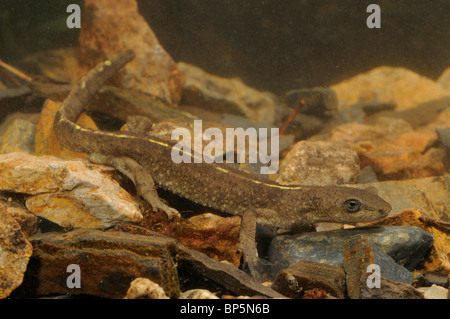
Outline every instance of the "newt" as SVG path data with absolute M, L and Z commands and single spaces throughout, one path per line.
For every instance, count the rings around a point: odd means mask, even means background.
M 266 225 L 283 229 L 288 229 L 325 222 L 353 223 L 374 221 L 386 217 L 391 209 L 390 204 L 377 195 L 375 188 L 363 189 L 339 186 L 283 185 L 236 170 L 222 163 L 197 163 L 193 160 L 189 163 L 175 163 L 171 161 L 171 151 L 176 144 L 156 136 L 130 132 L 111 132 L 86 129 L 74 124 L 84 107 L 92 97 L 105 83 L 113 75 L 135 55 L 132 51 L 127 51 L 114 59 L 101 63 L 87 74 L 65 99 L 55 118 L 54 130 L 62 145 L 76 151 L 99 154 L 103 156 L 122 157 L 132 161 L 134 167 L 146 173 L 144 184 L 153 185 L 153 181 L 159 186 L 175 194 L 199 204 L 229 214 L 242 216 L 240 235 L 239 239 L 244 258 L 253 276 L 258 277 L 257 265 L 258 261 L 255 239 L 256 225 Z M 190 156 L 197 156 L 193 151 Z

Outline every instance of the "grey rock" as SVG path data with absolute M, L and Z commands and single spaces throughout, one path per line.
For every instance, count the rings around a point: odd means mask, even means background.
M 33 154 L 35 150 L 35 143 L 36 125 L 28 121 L 23 119 L 18 118 L 9 122 L 5 128 L 4 127 L 4 132 L 0 141 L 0 153 L 2 154 L 16 152 L 25 152 L 31 154 Z
M 282 161 L 280 167 L 277 182 L 284 184 L 319 185 L 336 185 L 348 183 L 355 183 L 360 171 L 360 161 L 356 152 L 346 143 L 339 142 L 311 141 L 299 141 L 293 147 Z
M 441 128 L 437 128 L 436 130 L 439 136 L 439 139 L 448 151 L 450 151 L 450 129 Z
M 338 101 L 336 93 L 334 90 L 327 88 L 320 88 L 293 90 L 286 93 L 284 99 L 287 105 L 291 107 L 296 107 L 302 98 L 305 102 L 305 107 L 301 111 L 301 113 L 319 116 L 323 115 L 330 111 L 336 110 L 338 106 Z
M 303 261 L 319 262 L 334 265 L 343 266 L 343 255 L 342 246 L 344 242 L 354 236 L 363 236 L 379 247 L 381 251 L 387 254 L 399 264 L 411 271 L 421 260 L 433 243 L 433 236 L 419 228 L 402 226 L 379 226 L 375 227 L 363 227 L 351 229 L 327 231 L 323 232 L 305 233 L 297 235 L 283 235 L 275 237 L 270 244 L 268 252 L 268 258 L 274 265 L 272 268 L 272 273 L 278 273 L 281 269 L 286 268 L 294 262 Z

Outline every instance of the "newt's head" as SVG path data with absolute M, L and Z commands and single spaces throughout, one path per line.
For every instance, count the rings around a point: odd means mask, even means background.
M 391 210 L 391 205 L 380 197 L 379 197 L 376 189 L 374 186 L 364 189 L 359 189 L 347 187 L 334 186 L 330 186 L 326 192 L 322 192 L 321 204 L 319 208 L 321 217 L 328 220 L 322 220 L 327 221 L 345 223 L 355 223 L 376 221 L 386 217 Z

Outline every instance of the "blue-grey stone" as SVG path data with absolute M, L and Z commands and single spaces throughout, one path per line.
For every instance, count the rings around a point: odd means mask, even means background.
M 398 226 L 371 226 L 350 229 L 321 232 L 304 233 L 293 235 L 281 235 L 274 238 L 269 247 L 268 255 L 269 261 L 273 264 L 272 269 L 272 273 L 277 273 L 282 269 L 287 267 L 294 262 L 303 261 L 319 262 L 334 265 L 343 266 L 343 257 L 342 244 L 353 236 L 362 236 L 368 239 L 382 251 L 392 258 L 397 263 L 410 271 L 414 269 L 428 251 L 432 244 L 434 239 L 432 235 L 421 229 L 416 227 Z

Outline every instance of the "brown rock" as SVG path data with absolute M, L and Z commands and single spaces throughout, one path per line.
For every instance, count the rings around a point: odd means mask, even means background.
M 348 80 L 342 82 L 331 87 L 337 94 L 338 98 L 341 102 L 341 109 L 345 108 L 361 100 L 368 101 L 376 99 L 380 102 L 390 102 L 397 103 L 397 110 L 411 108 L 420 103 L 437 99 L 450 95 L 448 91 L 441 87 L 433 81 L 425 77 L 419 75 L 409 70 L 403 68 L 382 66 L 374 69 L 366 73 L 358 75 Z
M 155 35 L 145 20 L 138 12 L 137 2 L 133 0 L 85 0 L 83 27 L 80 32 L 81 61 L 85 62 L 87 69 L 91 69 L 105 58 L 115 56 L 128 49 L 132 49 L 136 53 L 136 58 L 125 66 L 119 73 L 115 79 L 116 85 L 120 87 L 137 90 L 160 98 L 169 103 L 176 103 L 180 100 L 182 86 L 180 74 L 176 64 L 160 44 Z
M 62 103 L 49 100 L 47 100 L 43 107 L 39 121 L 36 127 L 35 152 L 36 155 L 50 155 L 68 159 L 73 158 L 86 158 L 86 153 L 76 152 L 61 146 L 53 130 L 54 118 Z M 98 129 L 94 121 L 83 112 L 76 123 L 82 127 L 96 130 Z
M 258 123 L 272 124 L 276 118 L 277 107 L 281 107 L 277 101 L 276 97 L 271 93 L 258 91 L 244 84 L 241 80 L 236 78 L 230 79 L 223 78 L 209 74 L 197 67 L 184 63 L 179 62 L 178 65 L 184 80 L 184 85 L 181 103 L 206 108 L 213 111 L 224 113 L 231 113 L 244 115 L 253 122 Z
M 333 296 L 340 299 L 345 298 L 345 274 L 343 268 L 339 266 L 330 265 L 305 261 L 301 261 L 290 265 L 290 266 L 280 272 L 272 285 L 272 289 L 273 289 L 286 296 L 292 298 L 298 298 L 300 292 L 315 289 L 320 289 Z
M 381 276 L 380 281 L 380 288 L 375 287 L 370 289 L 366 283 L 370 274 L 366 272 L 361 278 L 361 288 L 359 294 L 361 299 L 424 299 L 423 294 L 412 286 L 404 283 L 393 281 L 385 277 Z
M 419 227 L 434 236 L 434 241 L 427 258 L 421 263 L 421 271 L 427 273 L 438 273 L 446 275 L 450 274 L 450 237 L 447 231 L 437 223 L 426 216 L 419 211 L 414 209 L 408 209 L 396 215 L 388 217 L 381 221 L 376 223 L 377 225 L 410 226 Z
M 402 134 L 397 138 L 383 142 L 373 147 L 365 149 L 359 148 L 358 153 L 360 156 L 362 167 L 371 166 L 374 170 L 380 180 L 392 180 L 418 178 L 432 176 L 437 176 L 445 174 L 445 169 L 442 161 L 442 157 L 436 157 L 434 153 L 427 154 L 423 154 L 437 139 L 437 133 L 432 133 L 411 131 Z
M 35 234 L 39 231 L 39 220 L 37 216 L 28 211 L 24 205 L 22 204 L 10 202 L 5 202 L 4 204 L 6 208 L 7 213 L 12 217 L 20 224 L 21 230 L 27 238 Z
M 67 233 L 44 233 L 33 236 L 30 240 L 33 244 L 34 252 L 23 283 L 20 290 L 19 295 L 32 292 L 37 295 L 60 294 L 85 294 L 107 298 L 121 298 L 125 297 L 132 281 L 136 278 L 142 277 L 147 278 L 161 286 L 169 297 L 178 297 L 179 291 L 177 269 L 174 257 L 177 252 L 177 244 L 175 240 L 163 237 L 135 235 L 123 232 L 112 231 L 104 232 L 97 230 L 78 229 Z M 71 273 L 67 269 L 69 265 L 79 265 L 81 288 L 69 288 L 67 282 Z
M 239 266 L 242 255 L 238 247 L 241 218 L 239 216 L 223 217 L 209 213 L 193 216 L 185 222 L 178 224 L 175 230 L 170 234 L 181 243 L 190 248 L 204 253 L 209 257 L 221 261 L 227 261 L 236 266 Z
M 8 297 L 22 282 L 27 266 L 29 259 L 32 254 L 32 247 L 21 231 L 20 227 L 16 220 L 7 213 L 4 205 L 0 202 L 0 299 Z
M 316 141 L 318 142 L 302 141 L 295 144 L 281 163 L 277 182 L 284 184 L 319 185 L 335 185 L 348 183 L 349 184 L 356 182 L 360 168 L 358 154 L 347 143 Z
M 378 247 L 371 243 L 368 239 L 361 236 L 355 236 L 344 242 L 342 247 L 343 251 L 344 267 L 346 278 L 346 284 L 348 296 L 352 299 L 361 299 L 360 293 L 365 287 L 369 288 L 369 282 L 361 278 L 367 279 L 366 274 L 371 274 L 385 277 L 400 283 L 410 284 L 412 281 L 412 274 L 405 268 L 396 263 L 393 259 L 383 252 Z M 372 269 L 373 266 L 377 266 L 379 269 Z

